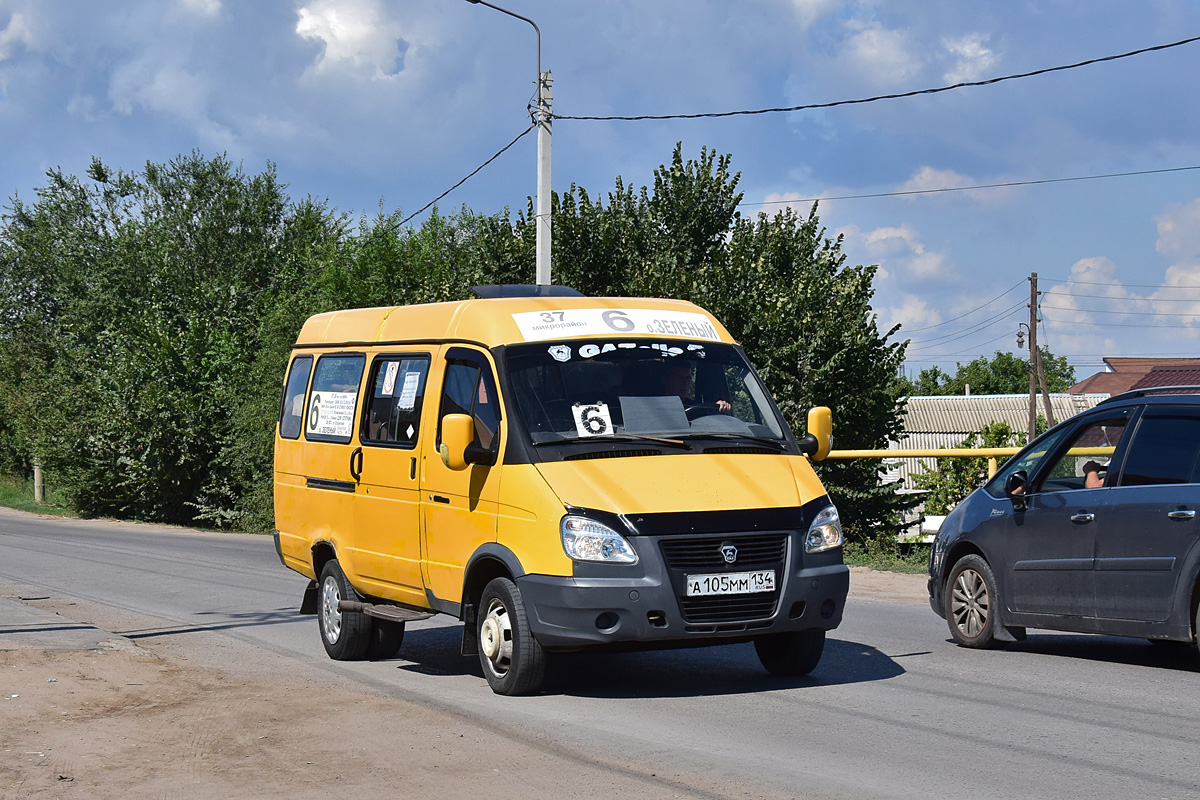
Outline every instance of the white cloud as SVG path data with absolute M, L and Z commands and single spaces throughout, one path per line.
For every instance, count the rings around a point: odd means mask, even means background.
M 215 17 L 220 14 L 222 7 L 221 0 L 180 0 L 182 7 L 187 11 L 200 16 L 209 17 Z
M 226 126 L 215 121 L 208 115 L 212 91 L 208 79 L 177 65 L 140 61 L 125 65 L 114 72 L 110 85 L 109 98 L 118 114 L 132 116 L 140 110 L 175 118 L 187 124 L 206 145 L 231 150 L 236 144 L 236 137 Z M 69 107 L 72 112 L 86 116 L 95 113 L 94 104 L 83 98 L 74 98 Z
M 8 24 L 0 33 L 0 61 L 8 59 L 18 46 L 29 47 L 32 43 L 32 33 L 25 17 L 19 13 L 14 13 L 10 19 Z
M 1044 324 L 1052 333 L 1051 349 L 1061 352 L 1085 352 L 1114 355 L 1130 352 L 1129 341 L 1138 341 L 1139 329 L 1164 328 L 1174 331 L 1173 336 L 1195 339 L 1200 330 L 1200 290 L 1186 287 L 1200 287 L 1200 264 L 1169 267 L 1165 275 L 1165 287 L 1144 296 L 1126 287 L 1120 279 L 1114 262 L 1104 257 L 1083 258 L 1072 265 L 1067 283 L 1052 286 L 1044 292 L 1040 301 Z
M 906 224 L 900 226 L 882 227 L 863 233 L 853 226 L 844 230 L 848 242 L 852 240 L 868 255 L 868 261 L 878 263 L 887 269 L 889 276 L 901 276 L 907 280 L 923 280 L 945 279 L 953 276 L 953 268 L 946 254 L 928 250 L 917 231 Z
M 907 181 L 898 187 L 897 192 L 920 192 L 933 193 L 948 199 L 952 199 L 965 197 L 984 205 L 996 206 L 1009 201 L 1014 190 L 1007 188 L 1000 188 L 939 192 L 939 190 L 952 189 L 979 184 L 987 182 L 949 170 L 941 170 L 928 166 L 923 166 Z M 909 195 L 905 199 L 914 200 L 919 199 L 914 195 Z
M 317 0 L 307 6 L 299 9 L 296 33 L 302 37 L 323 43 L 324 51 L 314 67 L 315 72 L 320 73 L 339 69 L 350 71 L 371 79 L 386 79 L 399 71 L 402 54 L 399 26 L 387 18 L 380 4 L 374 0 Z
M 948 53 L 957 58 L 954 66 L 943 75 L 947 83 L 971 82 L 987 76 L 998 62 L 998 58 L 995 53 L 985 46 L 988 37 L 981 34 L 973 34 L 953 39 L 943 39 L 942 43 Z
M 1196 265 L 1200 264 L 1200 198 L 1187 204 L 1173 204 L 1155 219 L 1159 238 L 1156 243 L 1156 251 L 1169 258 L 1182 263 Z
M 803 29 L 807 30 L 819 19 L 842 5 L 842 0 L 790 0 Z
M 921 60 L 911 53 L 907 36 L 903 31 L 888 29 L 873 21 L 855 20 L 847 24 L 853 33 L 847 38 L 838 59 L 841 68 L 875 85 L 897 85 L 905 83 L 916 75 L 921 65 Z
M 923 328 L 939 324 L 944 319 L 940 311 L 929 304 L 927 297 L 910 294 L 904 294 L 900 300 L 900 304 L 879 310 L 882 330 L 887 330 L 897 324 L 901 324 L 900 338 L 906 338 L 905 329 L 914 328 Z

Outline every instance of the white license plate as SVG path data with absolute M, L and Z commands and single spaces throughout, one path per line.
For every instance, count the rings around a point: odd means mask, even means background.
M 775 574 L 773 570 L 763 570 L 750 572 L 686 575 L 686 596 L 694 596 L 759 593 L 773 591 L 775 587 Z

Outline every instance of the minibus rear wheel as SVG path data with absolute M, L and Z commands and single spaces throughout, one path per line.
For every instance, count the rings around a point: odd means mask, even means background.
M 775 675 L 790 676 L 806 676 L 817 666 L 823 653 L 825 638 L 825 630 L 808 630 L 764 635 L 754 639 L 755 650 L 762 664 L 767 671 Z
M 521 595 L 515 584 L 506 577 L 492 579 L 485 587 L 480 600 L 476 623 L 479 656 L 484 675 L 495 693 L 503 695 L 523 695 L 535 693 L 541 686 L 545 674 L 546 654 L 531 633 Z
M 318 590 L 318 619 L 322 642 L 328 655 L 335 660 L 358 660 L 363 658 L 371 644 L 372 620 L 361 612 L 340 611 L 338 607 L 341 600 L 357 600 L 357 595 L 336 560 L 329 560 L 322 570 Z

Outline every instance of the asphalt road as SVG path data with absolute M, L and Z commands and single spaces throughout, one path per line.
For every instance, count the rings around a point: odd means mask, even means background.
M 280 566 L 268 537 L 198 533 L 110 523 L 49 520 L 0 514 L 0 590 L 37 589 L 71 598 L 81 618 L 136 641 L 170 642 L 208 665 L 389 694 L 482 721 L 516 740 L 539 742 L 581 760 L 644 774 L 664 773 L 697 776 L 713 797 L 749 797 L 767 794 L 817 798 L 1194 798 L 1200 795 L 1200 659 L 1195 648 L 1153 646 L 1143 641 L 1032 631 L 1028 641 L 1001 651 L 972 652 L 950 645 L 945 623 L 920 603 L 851 598 L 842 627 L 830 636 L 822 662 L 810 677 L 788 681 L 764 674 L 750 645 L 617 655 L 566 655 L 552 659 L 545 693 L 532 698 L 502 698 L 489 691 L 475 660 L 458 656 L 459 626 L 445 617 L 410 626 L 399 658 L 385 662 L 337 663 L 325 657 L 313 618 L 296 613 L 306 580 Z

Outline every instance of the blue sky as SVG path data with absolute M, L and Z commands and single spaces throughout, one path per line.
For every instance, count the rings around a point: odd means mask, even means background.
M 617 177 L 644 186 L 679 141 L 688 157 L 707 147 L 734 157 L 748 214 L 824 198 L 1166 170 L 1157 174 L 889 197 L 821 200 L 820 215 L 831 236 L 842 233 L 851 262 L 880 265 L 875 306 L 882 326 L 902 323 L 911 372 L 1015 348 L 1018 323 L 1028 319 L 1029 273 L 1038 272 L 1045 344 L 1075 365 L 1080 379 L 1099 370 L 1102 356 L 1200 356 L 1200 168 L 1200 138 L 1200 47 L 1197 43 L 1078 69 L 938 94 L 821 110 L 719 119 L 626 122 L 558 120 L 554 128 L 553 186 L 559 192 L 576 183 L 594 196 L 611 190 Z M 354 214 L 416 210 L 489 158 L 526 127 L 536 68 L 534 31 L 527 24 L 465 0 L 129 0 L 119 1 L 0 0 L 0 194 L 31 200 L 49 168 L 82 175 L 93 156 L 127 171 L 193 151 L 227 155 L 252 173 L 273 162 L 296 200 L 310 194 Z M 1020 2 L 783 0 L 508 0 L 499 4 L 536 21 L 542 31 L 542 66 L 554 73 L 554 111 L 564 115 L 687 114 L 832 102 L 975 81 L 1108 56 L 1200 35 L 1200 5 L 1193 0 Z M 535 191 L 535 138 L 531 134 L 439 204 L 443 210 L 521 208 Z

